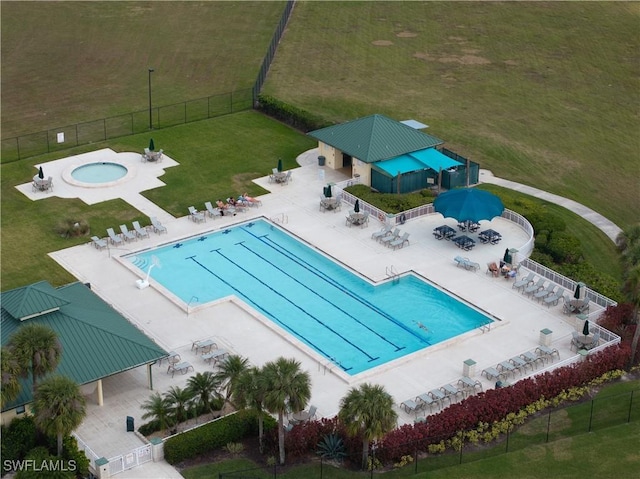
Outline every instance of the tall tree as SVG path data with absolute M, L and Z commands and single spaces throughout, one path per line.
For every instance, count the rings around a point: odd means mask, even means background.
M 61 358 L 62 352 L 62 347 L 56 334 L 51 328 L 40 324 L 32 323 L 20 327 L 11 337 L 9 343 L 9 347 L 14 355 L 20 367 L 22 377 L 27 377 L 31 376 L 33 391 L 35 392 L 38 379 L 46 374 L 55 370 Z
M 80 390 L 79 386 L 72 380 L 64 376 L 57 375 L 46 379 L 39 385 L 35 393 L 33 405 L 34 419 L 38 428 L 48 435 L 57 437 L 57 455 L 61 457 L 63 445 L 63 437 L 71 433 L 75 428 L 79 426 L 86 415 L 86 408 L 85 399 Z
M 363 440 L 363 451 L 362 455 L 363 467 L 366 467 L 368 456 L 369 442 L 381 438 L 384 434 L 396 427 L 397 415 L 393 408 L 394 403 L 391 395 L 386 392 L 383 386 L 364 383 L 357 388 L 351 388 L 340 403 L 339 419 L 345 426 L 347 433 L 352 436 L 361 435 Z
M 259 444 L 260 452 L 263 452 L 264 404 L 264 398 L 266 393 L 265 384 L 262 371 L 256 367 L 251 367 L 241 374 L 235 384 L 232 393 L 238 407 L 245 407 L 253 409 L 257 412 L 258 417 L 259 435 Z
M 3 347 L 0 355 L 1 363 L 1 396 L 0 405 L 3 409 L 4 406 L 17 398 L 20 392 L 20 387 L 19 380 L 21 369 L 13 353 L 9 348 Z
M 623 271 L 623 278 L 622 291 L 627 301 L 633 305 L 633 315 L 632 322 L 635 323 L 635 332 L 632 340 L 630 364 L 634 364 L 640 339 L 640 317 L 639 313 L 640 307 L 640 224 L 631 227 L 619 234 L 616 241 L 620 255 L 621 263 Z
M 235 383 L 238 379 L 248 368 L 248 359 L 238 355 L 231 355 L 221 364 L 219 370 L 216 374 L 215 377 L 220 383 L 225 392 L 225 405 L 228 401 L 236 408 L 235 404 L 231 401 Z
M 262 371 L 262 379 L 265 392 L 264 399 L 264 406 L 269 412 L 278 414 L 278 431 L 280 464 L 284 464 L 285 460 L 284 437 L 284 416 L 287 411 L 298 412 L 304 409 L 310 400 L 311 390 L 311 383 L 309 374 L 305 371 L 301 371 L 299 362 L 294 359 L 288 359 L 281 357 L 276 360 L 265 364 Z
M 168 399 L 162 396 L 157 392 L 156 392 L 146 400 L 140 407 L 146 412 L 142 415 L 142 419 L 150 419 L 158 421 L 161 432 L 171 426 L 170 419 L 171 409 L 171 405 Z
M 208 412 L 212 412 L 212 401 L 221 396 L 218 390 L 220 386 L 220 382 L 210 370 L 203 373 L 198 373 L 190 377 L 187 384 L 188 388 L 194 395 L 198 397 L 199 402 L 203 409 Z

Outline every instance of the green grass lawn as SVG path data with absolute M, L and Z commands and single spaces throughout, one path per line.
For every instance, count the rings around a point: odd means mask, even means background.
M 399 120 L 413 118 L 430 125 L 429 133 L 445 140 L 446 146 L 492 170 L 498 176 L 527 184 L 576 200 L 606 216 L 623 228 L 640 220 L 637 206 L 640 189 L 640 144 L 637 113 L 640 102 L 640 3 L 632 2 L 343 2 L 298 2 L 267 81 L 264 92 L 339 122 L 374 113 L 383 113 Z
M 529 437 L 528 443 L 518 444 L 514 437 L 510 442 L 509 453 L 504 453 L 505 443 L 481 452 L 483 459 L 477 459 L 478 453 L 463 454 L 461 465 L 459 455 L 448 456 L 447 463 L 456 465 L 436 469 L 429 465 L 433 458 L 419 459 L 417 466 L 418 474 L 414 473 L 417 465 L 411 464 L 375 477 L 395 478 L 414 477 L 427 477 L 435 479 L 468 478 L 511 478 L 516 477 L 524 479 L 545 478 L 573 479 L 579 477 L 628 478 L 640 467 L 640 457 L 637 453 L 637 445 L 640 440 L 640 412 L 636 402 L 631 422 L 626 423 L 626 414 L 623 410 L 628 411 L 630 394 L 633 390 L 637 394 L 640 380 L 616 382 L 604 388 L 596 397 L 596 404 L 604 409 L 594 411 L 594 416 L 604 422 L 594 421 L 593 432 L 587 433 L 591 402 L 587 402 L 554 412 L 553 415 L 562 418 L 552 425 L 552 429 L 562 429 L 563 433 L 550 436 L 551 442 L 545 443 L 545 433 L 532 438 L 534 432 L 547 430 L 547 415 L 527 422 L 517 433 Z M 357 479 L 370 477 L 369 473 L 344 470 L 316 462 L 288 468 L 276 475 L 284 479 L 292 478 Z M 187 479 L 215 477 L 220 473 L 256 468 L 257 464 L 247 459 L 240 458 L 187 468 L 180 473 Z M 248 475 L 257 479 L 267 479 L 274 476 L 265 470 L 252 470 Z M 620 411 L 614 416 L 614 408 L 619 406 Z
M 193 2 L 99 2 L 3 2 L 1 19 L 2 87 L 2 138 L 148 109 L 148 68 L 155 68 L 152 77 L 152 101 L 156 107 L 252 87 L 284 5 L 282 1 L 226 2 L 213 1 Z

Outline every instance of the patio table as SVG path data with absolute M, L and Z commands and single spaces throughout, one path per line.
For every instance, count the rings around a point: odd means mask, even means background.
M 447 225 L 441 225 L 441 226 L 434 228 L 434 235 L 438 240 L 443 239 L 449 240 L 457 234 L 455 229 Z
M 482 242 L 487 243 L 496 244 L 502 239 L 501 234 L 492 229 L 488 229 L 483 231 L 479 233 L 479 238 Z
M 461 235 L 456 237 L 452 240 L 458 247 L 467 251 L 472 249 L 475 245 L 475 241 L 471 238 L 465 235 Z

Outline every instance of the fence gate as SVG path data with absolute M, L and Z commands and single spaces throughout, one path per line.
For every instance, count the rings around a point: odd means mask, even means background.
M 133 450 L 129 453 L 111 458 L 109 461 L 109 466 L 110 474 L 114 475 L 126 470 L 130 469 L 150 461 L 152 460 L 151 444 L 147 444 Z

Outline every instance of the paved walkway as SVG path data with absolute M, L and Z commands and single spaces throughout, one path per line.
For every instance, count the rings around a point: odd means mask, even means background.
M 593 224 L 601 230 L 614 242 L 622 229 L 608 219 L 587 207 L 572 200 L 540 190 L 536 188 L 511 181 L 495 177 L 491 171 L 480 169 L 480 182 L 494 184 L 542 199 L 551 203 L 557 204 L 575 213 Z

